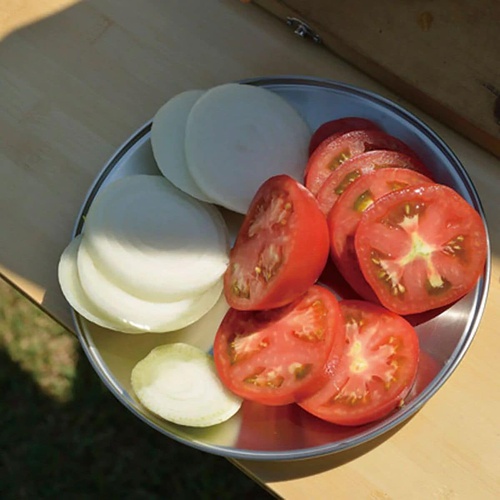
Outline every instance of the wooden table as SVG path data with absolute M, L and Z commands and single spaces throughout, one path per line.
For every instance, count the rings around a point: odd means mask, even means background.
M 335 79 L 360 86 L 400 100 L 391 93 L 321 47 L 295 37 L 285 25 L 255 6 L 231 0 L 150 0 L 138 3 L 131 0 L 44 0 L 3 0 L 0 7 L 0 273 L 57 320 L 72 330 L 70 311 L 58 288 L 56 268 L 59 256 L 69 240 L 77 212 L 92 181 L 114 150 L 173 94 L 189 88 L 202 88 L 247 77 L 280 74 L 299 74 Z M 289 463 L 237 462 L 238 467 L 285 498 L 413 498 L 417 499 L 500 498 L 500 380 L 498 366 L 500 311 L 500 219 L 497 215 L 500 161 L 406 104 L 402 103 L 431 125 L 456 152 L 471 176 L 482 199 L 488 219 L 492 246 L 492 273 L 489 297 L 484 317 L 470 351 L 451 378 L 414 418 L 390 437 L 363 448 L 319 459 Z

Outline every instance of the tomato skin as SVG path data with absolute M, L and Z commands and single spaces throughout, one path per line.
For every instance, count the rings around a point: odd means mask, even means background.
M 431 179 L 415 171 L 403 168 L 385 168 L 380 170 L 375 170 L 360 177 L 348 186 L 333 207 L 328 217 L 328 222 L 330 237 L 330 252 L 331 258 L 342 275 L 354 290 L 363 298 L 372 302 L 379 303 L 378 297 L 367 282 L 360 268 L 354 242 L 356 231 L 363 214 L 370 206 L 383 196 L 393 191 L 410 185 L 432 183 Z
M 420 313 L 451 304 L 472 290 L 484 270 L 488 248 L 488 239 L 484 224 L 479 213 L 451 188 L 436 183 L 405 188 L 388 194 L 378 200 L 363 213 L 356 232 L 354 245 L 361 271 L 382 304 L 389 309 L 403 315 Z
M 322 382 L 324 364 L 330 355 L 334 359 L 339 359 L 343 347 L 344 333 L 338 301 L 331 291 L 315 284 L 301 297 L 292 303 L 281 308 L 267 311 L 240 311 L 230 308 L 225 316 L 215 336 L 213 351 L 216 368 L 222 382 L 229 390 L 246 399 L 263 404 L 274 406 L 289 404 L 308 396 L 317 390 Z
M 308 412 L 322 419 L 339 425 L 354 426 L 366 424 L 383 418 L 401 405 L 412 387 L 417 372 L 419 356 L 419 346 L 418 337 L 412 326 L 402 317 L 382 307 L 365 301 L 353 300 L 342 300 L 340 304 L 346 334 L 343 354 L 338 365 L 332 370 L 326 369 L 324 375 L 325 381 L 322 388 L 308 399 L 302 401 L 298 404 Z
M 365 152 L 375 150 L 389 150 L 398 151 L 411 156 L 417 156 L 407 145 L 395 137 L 379 130 L 357 130 L 345 133 L 339 136 L 335 135 L 324 140 L 318 147 L 310 157 L 306 166 L 305 175 L 305 185 L 315 196 L 319 192 L 320 188 L 332 172 L 348 159 Z
M 309 146 L 309 157 L 324 140 L 334 135 L 340 135 L 344 133 L 356 130 L 363 130 L 372 129 L 379 130 L 379 126 L 372 121 L 361 117 L 346 117 L 342 118 L 336 119 L 324 123 L 316 129 L 311 138 Z
M 265 310 L 284 306 L 297 298 L 316 282 L 324 267 L 328 257 L 329 247 L 328 227 L 325 218 L 319 209 L 316 199 L 307 189 L 289 176 L 279 175 L 269 179 L 260 187 L 251 203 L 231 251 L 229 265 L 224 276 L 224 295 L 230 307 L 241 310 Z
M 328 177 L 321 187 L 317 195 L 317 199 L 321 210 L 327 216 L 341 194 L 346 190 L 349 185 L 363 175 L 385 168 L 407 168 L 421 173 L 429 177 L 428 171 L 422 163 L 415 157 L 404 154 L 396 151 L 384 150 L 375 150 L 362 153 L 347 160 L 335 170 Z

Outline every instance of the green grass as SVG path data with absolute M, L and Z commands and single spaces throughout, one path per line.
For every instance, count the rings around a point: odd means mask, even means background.
M 270 499 L 270 495 L 226 460 L 183 446 L 151 429 L 126 410 L 103 386 L 82 352 L 75 337 L 55 323 L 35 306 L 0 279 L 0 499 L 65 498 L 175 499 Z

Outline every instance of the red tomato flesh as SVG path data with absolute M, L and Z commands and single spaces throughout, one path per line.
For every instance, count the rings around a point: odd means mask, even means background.
M 324 123 L 314 132 L 311 138 L 309 146 L 309 156 L 313 153 L 316 148 L 326 139 L 334 135 L 340 135 L 347 132 L 356 130 L 379 129 L 379 127 L 372 121 L 364 118 L 356 117 L 345 117 L 343 118 L 335 119 Z
M 404 168 L 414 170 L 427 175 L 427 170 L 421 162 L 416 158 L 396 151 L 382 150 L 375 150 L 360 154 L 347 160 L 335 170 L 330 175 L 323 184 L 317 195 L 317 199 L 321 210 L 326 215 L 328 214 L 338 198 L 350 184 L 363 175 L 385 168 Z
M 339 136 L 335 135 L 323 141 L 310 157 L 306 166 L 305 177 L 305 185 L 315 196 L 319 192 L 320 188 L 332 172 L 337 169 L 340 165 L 350 158 L 365 152 L 375 150 L 389 150 L 398 151 L 416 157 L 416 155 L 408 146 L 398 139 L 386 133 L 379 130 L 357 130 L 343 134 Z
M 259 310 L 276 308 L 288 304 L 304 293 L 315 283 L 322 271 L 328 258 L 329 244 L 328 227 L 313 195 L 303 186 L 289 176 L 281 175 L 270 178 L 260 187 L 253 199 L 230 254 L 230 262 L 224 277 L 224 291 L 227 302 L 233 308 L 243 310 Z
M 362 216 L 355 234 L 355 248 L 362 273 L 382 304 L 389 309 L 400 314 L 415 314 L 453 303 L 471 290 L 483 272 L 487 253 L 487 235 L 481 216 L 458 193 L 446 186 L 435 184 L 413 186 L 390 193 L 376 201 Z
M 355 291 L 362 297 L 367 300 L 378 303 L 377 296 L 365 279 L 359 266 L 354 244 L 355 233 L 363 213 L 374 203 L 383 196 L 391 192 L 411 185 L 428 183 L 432 182 L 429 178 L 415 171 L 402 168 L 385 168 L 381 170 L 377 170 L 362 176 L 349 185 L 333 207 L 328 217 L 328 222 L 330 234 L 330 256 L 340 272 Z
M 338 302 L 332 292 L 315 284 L 301 298 L 282 308 L 265 311 L 239 311 L 231 308 L 224 318 L 216 334 L 213 351 L 216 368 L 222 382 L 229 390 L 246 399 L 268 405 L 283 405 L 292 403 L 315 392 L 322 380 L 324 366 L 329 356 L 338 359 L 343 348 L 344 331 Z
M 385 309 L 365 301 L 343 300 L 340 304 L 346 334 L 343 354 L 338 365 L 333 370 L 325 369 L 325 383 L 319 391 L 309 398 L 299 403 L 302 408 L 321 419 L 340 425 L 361 425 L 381 419 L 403 404 L 404 399 L 410 390 L 417 372 L 419 353 L 418 337 L 414 329 L 404 318 Z

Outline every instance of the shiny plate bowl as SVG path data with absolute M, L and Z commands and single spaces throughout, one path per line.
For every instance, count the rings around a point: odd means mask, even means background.
M 465 297 L 443 312 L 421 317 L 416 326 L 422 353 L 416 383 L 405 405 L 386 418 L 374 423 L 352 428 L 333 425 L 312 417 L 295 405 L 267 407 L 246 401 L 235 416 L 225 423 L 206 429 L 189 428 L 167 422 L 148 411 L 140 404 L 130 388 L 131 369 L 156 346 L 169 342 L 183 341 L 210 350 L 214 333 L 225 310 L 223 300 L 201 321 L 179 332 L 160 334 L 129 335 L 106 330 L 90 323 L 74 312 L 74 319 L 78 336 L 86 354 L 101 379 L 122 404 L 149 425 L 169 437 L 194 448 L 218 455 L 241 459 L 270 460 L 294 460 L 332 454 L 364 444 L 393 430 L 417 412 L 447 380 L 464 356 L 477 330 L 486 302 L 492 255 L 489 248 L 485 272 L 473 290 Z M 394 103 L 376 94 L 337 82 L 300 77 L 274 77 L 246 80 L 241 83 L 264 87 L 281 95 L 299 111 L 313 130 L 325 121 L 344 116 L 357 116 L 372 119 L 388 132 L 401 139 L 417 152 L 438 182 L 449 185 L 459 193 L 484 217 L 479 197 L 467 173 L 457 158 L 442 140 L 418 118 Z M 119 178 L 140 173 L 159 174 L 150 150 L 150 121 L 132 135 L 117 151 L 95 180 L 83 204 L 74 229 L 74 237 L 82 231 L 85 216 L 97 193 L 107 184 Z M 234 235 L 240 219 L 226 212 L 225 216 Z

